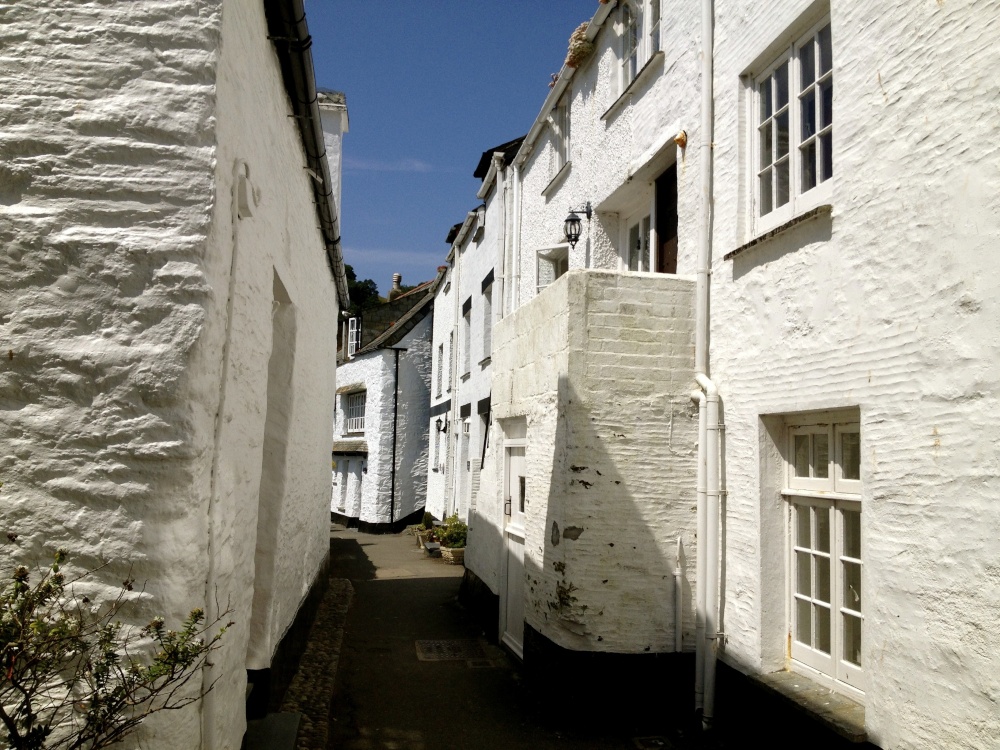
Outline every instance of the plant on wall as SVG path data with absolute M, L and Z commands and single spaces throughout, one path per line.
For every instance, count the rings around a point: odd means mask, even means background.
M 212 686 L 204 689 L 196 682 L 230 623 L 220 624 L 228 611 L 209 624 L 202 609 L 194 609 L 177 630 L 167 630 L 163 618 L 155 618 L 141 629 L 124 625 L 119 619 L 134 581 L 125 580 L 115 600 L 99 608 L 86 597 L 75 594 L 73 585 L 94 571 L 68 582 L 61 569 L 67 554 L 60 549 L 48 569 L 33 584 L 28 567 L 17 566 L 0 591 L 0 735 L 12 750 L 94 750 L 111 746 L 133 732 L 146 717 L 159 711 L 182 708 L 201 699 Z M 18 535 L 8 532 L 8 540 L 15 541 Z
M 569 67 L 577 68 L 593 53 L 595 46 L 593 42 L 587 39 L 586 32 L 590 22 L 584 22 L 573 32 L 569 39 L 569 45 L 567 55 L 564 64 Z
M 444 525 L 435 530 L 435 535 L 443 547 L 448 548 L 463 548 L 466 546 L 468 531 L 468 526 L 458 518 L 457 513 L 444 519 Z

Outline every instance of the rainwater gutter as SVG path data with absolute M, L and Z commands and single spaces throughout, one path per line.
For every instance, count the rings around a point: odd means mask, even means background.
M 714 110 L 714 0 L 702 0 L 701 32 L 702 38 L 700 165 L 701 207 L 696 295 L 696 313 L 695 378 L 703 393 L 699 395 L 698 494 L 698 558 L 697 584 L 703 594 L 698 603 L 703 624 L 703 633 L 697 644 L 702 649 L 696 668 L 696 704 L 698 700 L 698 672 L 702 675 L 702 726 L 710 730 L 714 716 L 716 669 L 718 638 L 719 584 L 719 540 L 720 441 L 719 396 L 717 386 L 709 377 L 710 311 L 710 284 L 712 233 Z

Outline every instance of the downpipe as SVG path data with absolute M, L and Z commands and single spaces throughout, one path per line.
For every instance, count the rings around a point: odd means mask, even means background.
M 691 393 L 691 399 L 698 404 L 699 416 L 698 435 L 696 543 L 695 620 L 696 624 L 695 639 L 696 662 L 695 667 L 695 709 L 700 712 L 703 707 L 704 685 L 704 672 L 705 594 L 704 575 L 706 556 L 705 550 L 706 528 L 706 494 L 704 457 L 705 453 L 707 415 L 705 394 L 699 389 Z

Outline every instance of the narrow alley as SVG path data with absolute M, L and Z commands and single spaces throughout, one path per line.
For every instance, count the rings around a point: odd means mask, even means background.
M 428 557 L 409 534 L 369 535 L 334 524 L 331 528 L 331 587 L 310 636 L 309 646 L 283 709 L 303 712 L 298 748 L 320 748 L 323 741 L 330 750 L 515 750 L 520 748 L 573 750 L 671 748 L 678 750 L 737 748 L 762 739 L 775 748 L 855 747 L 794 716 L 781 716 L 782 738 L 773 738 L 776 714 L 760 713 L 733 739 L 721 732 L 709 742 L 694 725 L 671 718 L 681 715 L 655 684 L 641 686 L 651 700 L 632 711 L 619 706 L 600 710 L 595 695 L 613 696 L 617 689 L 604 683 L 578 684 L 579 692 L 559 701 L 524 677 L 523 670 L 507 653 L 487 640 L 457 599 L 464 568 Z M 763 709 L 750 698 L 740 713 L 752 714 Z M 332 698 L 317 700 L 316 693 L 333 689 Z M 309 716 L 329 705 L 329 717 Z M 324 618 L 323 609 L 340 611 L 340 615 Z M 748 736 L 746 727 L 760 727 Z

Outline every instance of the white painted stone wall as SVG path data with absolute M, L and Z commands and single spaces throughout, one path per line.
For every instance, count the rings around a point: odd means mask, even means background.
M 407 351 L 399 356 L 396 499 L 392 519 L 392 455 L 394 390 L 396 386 L 395 355 L 390 347 L 356 356 L 339 367 L 338 382 L 341 387 L 363 383 L 366 388 L 365 429 L 363 434 L 346 432 L 346 396 L 339 395 L 333 435 L 338 439 L 365 439 L 368 448 L 367 471 L 361 475 L 360 504 L 351 501 L 356 497 L 352 485 L 348 484 L 349 501 L 344 511 L 340 511 L 335 497 L 331 505 L 332 510 L 367 523 L 387 524 L 411 513 L 426 503 L 427 481 L 427 426 L 429 413 L 431 316 L 427 315 L 396 346 Z M 352 455 L 348 460 L 353 463 L 362 459 Z M 335 456 L 339 468 L 344 458 Z
M 454 327 L 454 302 L 458 290 L 453 288 L 454 269 L 449 267 L 439 285 L 435 296 L 432 318 L 432 350 L 430 403 L 431 411 L 436 407 L 448 409 L 442 413 L 429 417 L 428 429 L 430 458 L 427 480 L 426 510 L 439 519 L 445 517 L 448 506 L 450 463 L 449 443 L 450 433 L 437 433 L 436 420 L 451 423 L 453 416 L 450 408 L 441 405 L 450 404 L 453 393 L 449 343 Z M 437 386 L 439 359 L 442 376 L 440 392 Z M 443 344 L 443 350 L 438 347 Z
M 727 460 L 725 659 L 753 671 L 784 667 L 787 631 L 784 510 L 775 492 L 774 443 L 785 436 L 779 421 L 763 417 L 848 405 L 860 409 L 862 446 L 863 660 L 868 678 L 864 713 L 871 740 L 884 748 L 995 747 L 1000 736 L 1000 639 L 995 628 L 1000 603 L 997 428 L 1000 364 L 1000 265 L 994 251 L 1000 239 L 1000 162 L 997 137 L 1000 18 L 993 3 L 832 3 L 835 90 L 833 217 L 795 228 L 726 261 L 721 256 L 751 238 L 746 206 L 747 169 L 740 76 L 774 41 L 789 41 L 808 19 L 809 2 L 740 2 L 720 11 L 717 22 L 715 206 L 713 281 L 713 367 L 725 404 Z
M 0 374 L 0 462 L 4 525 L 20 533 L 17 547 L 5 546 L 2 558 L 44 563 L 56 546 L 66 547 L 79 569 L 111 563 L 96 576 L 92 598 L 111 595 L 130 567 L 143 586 L 134 614 L 138 622 L 160 613 L 175 623 L 194 606 L 230 606 L 234 622 L 206 680 L 219 679 L 206 701 L 153 722 L 139 735 L 145 748 L 239 748 L 244 728 L 245 669 L 249 650 L 266 654 L 279 642 L 327 553 L 328 453 L 335 363 L 327 325 L 337 314 L 334 284 L 316 224 L 311 191 L 260 3 L 132 2 L 125 6 L 77 6 L 68 14 L 53 13 L 52 4 L 26 0 L 5 13 L 7 62 L 0 73 L 6 111 L 0 206 L 0 329 L 6 352 Z M 286 402 L 291 422 L 282 494 L 268 512 L 274 522 L 269 610 L 263 629 L 251 634 L 254 567 L 265 413 L 276 274 L 291 299 L 295 321 L 293 389 Z M 252 218 L 234 219 L 234 175 L 245 161 L 256 204 Z M 236 279 L 230 299 L 230 267 Z
M 618 57 L 619 39 L 614 29 L 618 11 L 612 11 L 595 39 L 595 53 L 570 77 L 566 95 L 571 101 L 571 133 L 570 166 L 565 175 L 552 182 L 550 161 L 554 158 L 551 127 L 546 126 L 530 149 L 523 149 L 517 161 L 527 154 L 522 166 L 519 277 L 519 303 L 529 300 L 536 294 L 536 250 L 565 243 L 563 224 L 570 208 L 579 209 L 589 200 L 596 210 L 590 223 L 584 218 L 581 239 L 569 255 L 569 268 L 620 268 L 621 222 L 637 210 L 648 213 L 655 178 L 676 160 L 678 167 L 678 215 L 696 217 L 700 199 L 696 158 L 699 115 L 699 13 L 672 13 L 670 23 L 662 23 L 662 57 L 653 60 L 629 93 L 619 100 Z M 685 225 L 678 238 L 678 274 L 695 273 L 697 232 Z M 690 141 L 687 150 L 676 149 L 671 138 L 681 129 L 686 130 Z M 632 176 L 645 165 L 640 177 Z
M 528 498 L 525 523 L 526 622 L 558 645 L 575 650 L 626 653 L 673 651 L 673 573 L 677 536 L 684 544 L 683 583 L 685 649 L 693 646 L 694 485 L 697 414 L 691 403 L 693 356 L 693 280 L 673 276 L 572 270 L 543 293 L 498 324 L 495 337 L 493 400 L 497 420 L 526 417 L 528 441 L 526 452 Z M 474 571 L 488 581 L 491 571 Z

